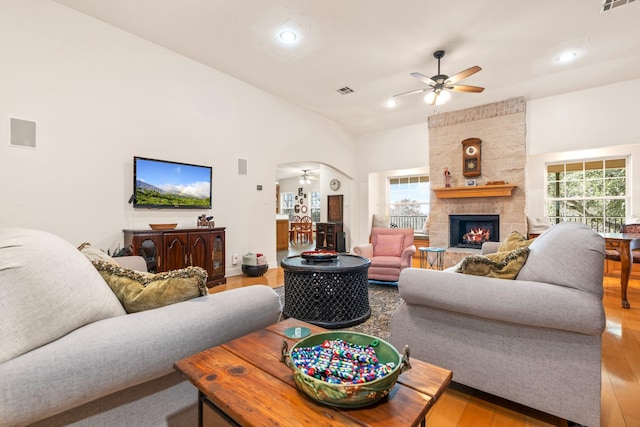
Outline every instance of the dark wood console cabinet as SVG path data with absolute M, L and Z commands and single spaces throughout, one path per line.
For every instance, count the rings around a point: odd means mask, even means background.
M 339 237 L 342 236 L 343 230 L 343 224 L 340 222 L 328 222 L 326 223 L 316 223 L 316 249 L 339 251 L 344 252 L 344 248 L 340 248 L 340 242 Z
M 147 263 L 148 270 L 155 273 L 184 268 L 190 266 L 198 266 L 204 268 L 208 274 L 207 287 L 226 283 L 225 272 L 225 227 L 215 228 L 192 228 L 164 230 L 123 230 L 125 247 L 132 246 L 133 254 L 143 256 Z

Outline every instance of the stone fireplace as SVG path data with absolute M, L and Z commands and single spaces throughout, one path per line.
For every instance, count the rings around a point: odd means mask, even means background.
M 450 248 L 469 248 L 480 249 L 483 243 L 492 241 L 495 242 L 500 242 L 499 227 L 500 220 L 498 215 L 449 215 L 449 228 L 450 232 L 449 245 Z
M 524 187 L 526 154 L 526 124 L 525 117 L 526 103 L 524 98 L 520 97 L 468 109 L 445 113 L 429 117 L 429 166 L 432 189 L 445 188 L 444 167 L 449 168 L 452 190 L 461 189 L 460 194 L 453 197 L 439 197 L 432 190 L 429 216 L 430 226 L 430 246 L 445 248 L 445 267 L 453 266 L 469 254 L 479 254 L 480 244 L 468 244 L 464 247 L 450 243 L 452 231 L 450 216 L 483 217 L 487 215 L 496 216 L 500 221 L 493 224 L 493 241 L 498 241 L 514 231 L 526 234 L 525 195 Z M 475 178 L 479 190 L 492 181 L 502 181 L 516 187 L 506 196 L 484 195 L 481 191 L 465 191 L 467 178 L 462 175 L 463 150 L 461 142 L 468 138 L 478 138 L 482 140 L 481 147 L 482 175 Z M 483 239 L 474 236 L 471 240 Z

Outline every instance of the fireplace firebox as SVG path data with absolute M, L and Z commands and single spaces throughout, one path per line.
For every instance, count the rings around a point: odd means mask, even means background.
M 500 242 L 499 229 L 499 215 L 449 215 L 450 247 L 467 248 L 474 248 L 479 249 L 484 242 L 491 241 Z

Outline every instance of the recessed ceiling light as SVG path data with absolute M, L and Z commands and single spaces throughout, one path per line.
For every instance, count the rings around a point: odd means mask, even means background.
M 385 107 L 390 109 L 395 108 L 398 104 L 398 102 L 394 99 L 389 99 L 384 103 Z
M 294 42 L 297 38 L 298 37 L 296 33 L 292 31 L 288 30 L 284 30 L 286 31 L 282 31 L 279 35 L 279 37 L 283 42 L 287 43 L 291 43 Z
M 570 52 L 565 52 L 556 58 L 557 61 L 561 63 L 565 63 L 573 61 L 577 57 L 577 53 L 572 51 Z

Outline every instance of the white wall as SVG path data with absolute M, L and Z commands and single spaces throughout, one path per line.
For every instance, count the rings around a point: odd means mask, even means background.
M 132 159 L 134 155 L 213 166 L 213 209 L 206 214 L 215 216 L 216 225 L 227 227 L 227 262 L 232 253 L 264 252 L 272 266 L 276 264 L 274 206 L 276 164 L 307 160 L 298 158 L 300 144 L 324 147 L 314 151 L 314 160 L 332 165 L 350 175 L 356 174 L 356 145 L 353 137 L 335 122 L 274 97 L 238 80 L 48 0 L 3 0 L 0 4 L 0 70 L 0 225 L 29 227 L 55 232 L 74 244 L 88 241 L 101 249 L 113 248 L 122 241 L 122 228 L 148 228 L 149 223 L 179 222 L 179 226 L 194 226 L 200 211 L 152 210 L 133 210 L 127 201 L 132 192 Z M 9 147 L 9 117 L 35 121 L 37 125 L 37 149 Z M 237 175 L 237 158 L 248 159 L 248 175 Z M 228 274 L 239 270 L 228 267 Z
M 386 183 L 389 176 L 396 176 L 418 174 L 428 174 L 429 156 L 429 134 L 425 116 L 425 123 L 407 126 L 387 131 L 377 132 L 357 137 L 359 166 L 357 178 L 359 196 L 358 211 L 357 230 L 352 230 L 352 244 L 356 245 L 368 242 L 373 213 L 385 214 L 385 208 Z
M 640 105 L 640 79 L 529 101 L 527 105 L 527 165 L 526 169 L 527 215 L 531 217 L 540 217 L 544 215 L 545 177 L 545 165 L 549 163 L 600 158 L 625 157 L 629 158 L 628 171 L 628 186 L 632 201 L 632 206 L 628 207 L 628 215 L 640 216 L 640 173 L 640 134 L 637 128 Z

